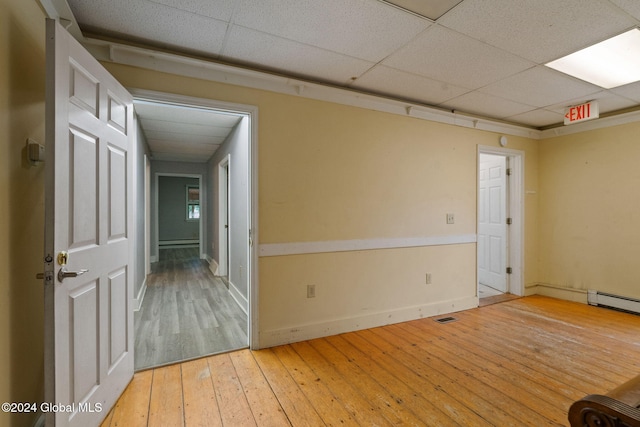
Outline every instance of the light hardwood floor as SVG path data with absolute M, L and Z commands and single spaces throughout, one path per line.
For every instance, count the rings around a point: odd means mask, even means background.
M 152 272 L 149 276 L 146 292 L 141 309 L 135 314 L 135 368 L 138 370 L 191 359 L 198 357 L 248 347 L 247 317 L 230 295 L 224 282 L 212 274 L 205 261 L 198 258 L 198 249 L 161 249 L 159 262 L 152 264 Z
M 640 316 L 544 297 L 532 296 L 453 314 L 457 321 L 441 324 L 430 318 L 282 346 L 258 351 L 242 350 L 137 373 L 113 410 L 108 415 L 102 426 L 322 426 L 326 425 L 507 426 L 567 426 L 567 411 L 572 402 L 590 393 L 604 393 L 640 373 Z
M 514 299 L 520 298 L 519 296 L 512 294 L 508 293 L 504 293 L 500 291 L 494 289 L 486 285 L 479 284 L 478 289 L 479 302 L 479 306 L 484 306 L 492 304 L 499 303 L 507 301 Z

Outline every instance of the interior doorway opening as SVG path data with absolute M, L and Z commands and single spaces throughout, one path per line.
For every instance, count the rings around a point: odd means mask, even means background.
M 148 261 L 152 269 L 145 281 L 145 290 L 140 293 L 139 310 L 135 313 L 136 355 L 136 370 L 148 368 L 246 347 L 256 348 L 257 338 L 253 335 L 255 320 L 252 315 L 257 265 L 255 251 L 248 236 L 255 232 L 257 188 L 254 173 L 255 127 L 258 111 L 252 106 L 241 106 L 187 97 L 133 90 L 134 102 L 144 106 L 138 117 L 149 153 L 152 179 L 151 226 Z M 160 179 L 179 178 L 195 179 L 195 183 L 182 183 L 182 201 L 173 214 L 181 216 L 182 225 L 198 225 L 198 236 L 161 238 L 161 222 L 158 211 Z M 216 115 L 219 126 L 205 126 L 197 117 Z M 159 118 L 148 113 L 161 110 L 172 110 Z M 174 115 L 181 123 L 172 123 L 170 128 L 165 127 Z M 173 149 L 178 150 L 175 158 L 170 154 Z M 232 185 L 236 181 L 242 185 L 238 187 Z M 211 153 L 209 145 L 216 145 Z
M 196 255 L 205 258 L 205 251 L 203 239 L 204 225 L 201 219 L 202 213 L 200 192 L 202 188 L 203 175 L 197 174 L 163 173 L 158 171 L 155 175 L 155 206 L 153 210 L 155 217 L 155 247 L 156 261 L 160 260 L 160 249 L 188 249 L 197 248 Z M 198 198 L 194 199 L 197 191 Z
M 481 305 L 500 301 L 511 297 L 524 295 L 523 277 L 524 271 L 523 251 L 524 217 L 523 179 L 524 175 L 524 152 L 503 148 L 480 146 L 478 153 L 478 196 L 477 219 L 477 294 Z
M 491 295 L 509 293 L 509 284 L 507 271 L 509 261 L 508 244 L 508 237 L 509 229 L 507 224 L 509 216 L 507 201 L 509 169 L 508 157 L 499 155 L 481 153 L 479 157 L 478 224 L 478 281 L 480 285 L 480 297 L 487 293 Z

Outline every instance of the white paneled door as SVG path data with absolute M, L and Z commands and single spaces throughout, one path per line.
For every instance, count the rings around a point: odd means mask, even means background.
M 506 157 L 495 155 L 481 154 L 479 165 L 479 201 L 478 224 L 478 274 L 480 283 L 486 285 L 503 292 L 507 292 L 507 276 L 506 272 L 507 262 L 507 233 L 506 202 L 507 192 Z
M 132 171 L 133 107 L 131 95 L 74 39 L 56 21 L 48 20 L 47 25 L 46 175 L 45 192 L 46 215 L 45 232 L 45 316 L 46 320 L 45 345 L 45 401 L 53 405 L 47 413 L 47 425 L 66 426 L 94 426 L 101 422 L 133 376 L 133 334 L 131 242 L 132 230 Z

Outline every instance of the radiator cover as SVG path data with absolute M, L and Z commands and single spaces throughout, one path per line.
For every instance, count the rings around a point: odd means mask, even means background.
M 590 290 L 588 292 L 588 303 L 591 305 L 608 307 L 630 312 L 637 314 L 640 314 L 640 300 L 622 296 Z

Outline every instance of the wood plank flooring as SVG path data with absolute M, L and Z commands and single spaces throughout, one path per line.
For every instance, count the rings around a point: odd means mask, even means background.
M 588 394 L 606 392 L 640 373 L 640 316 L 538 296 L 532 296 L 453 314 L 455 321 L 441 324 L 430 318 L 302 342 L 258 351 L 242 350 L 137 373 L 132 382 L 104 422 L 102 426 L 314 426 L 337 425 L 370 426 L 404 425 L 427 426 L 568 426 L 567 411 L 572 402 Z
M 152 273 L 148 276 L 146 292 L 141 309 L 135 314 L 135 368 L 138 370 L 191 359 L 198 357 L 248 347 L 247 317 L 230 295 L 226 286 L 220 278 L 213 276 L 205 261 L 198 258 L 198 249 L 161 249 L 160 254 L 160 261 L 152 265 Z
M 479 307 L 507 301 L 514 299 L 520 298 L 520 296 L 508 293 L 503 293 L 483 284 L 479 284 L 478 288 L 479 298 Z

